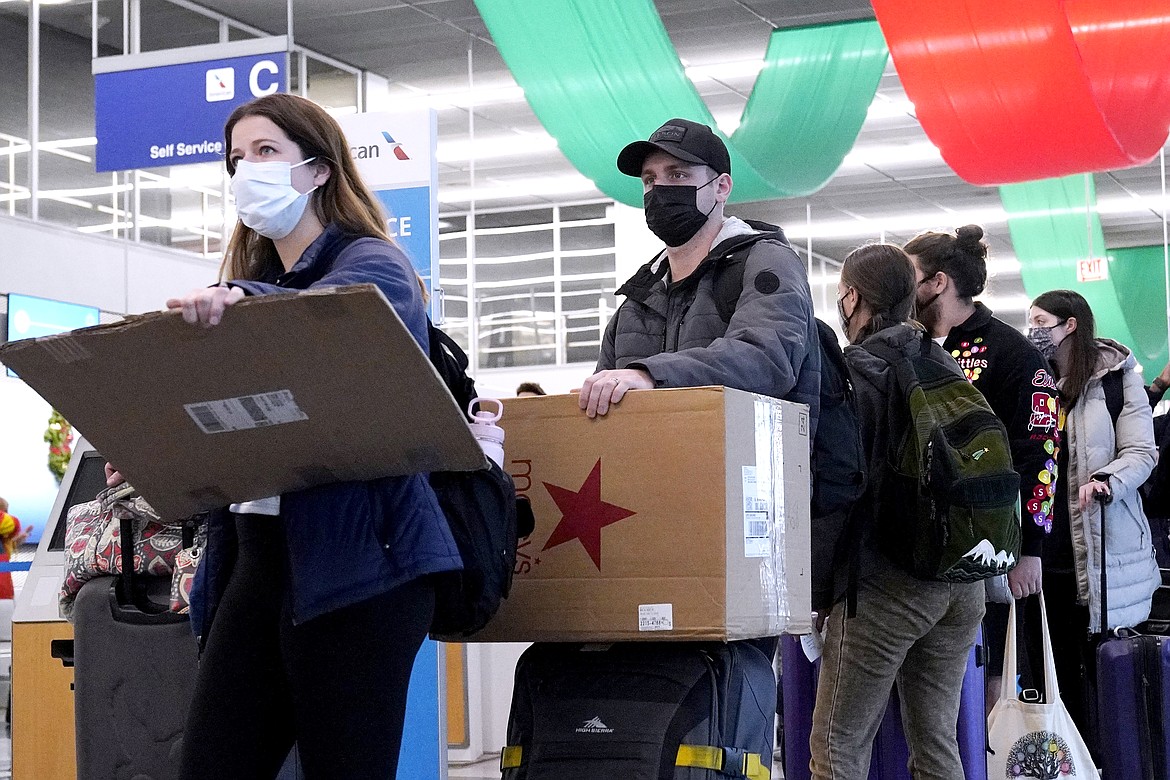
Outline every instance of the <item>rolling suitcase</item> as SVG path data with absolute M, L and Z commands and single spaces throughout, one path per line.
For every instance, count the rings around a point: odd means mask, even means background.
M 712 780 L 734 776 L 762 780 L 770 777 L 776 683 L 771 661 L 760 649 L 745 641 L 727 644 L 658 642 L 599 645 L 538 643 L 527 649 L 518 662 L 506 747 L 500 760 L 504 780 L 596 780 L 601 777 L 628 780 Z
M 182 734 L 197 672 L 198 648 L 186 615 L 169 612 L 170 577 L 140 577 L 126 560 L 134 544 L 123 545 L 121 577 L 98 577 L 86 583 L 76 595 L 73 614 L 74 628 L 73 654 L 77 776 L 84 779 L 129 778 L 136 780 L 165 780 L 178 777 Z M 276 780 L 302 780 L 298 756 L 294 746 Z M 119 532 L 120 540 L 133 539 L 133 521 L 122 520 Z
M 986 654 L 980 629 L 968 661 L 964 677 L 957 726 L 958 747 L 964 770 L 965 780 L 987 780 L 986 754 L 987 744 L 987 725 L 985 717 L 985 676 Z M 911 780 L 908 769 L 909 751 L 902 722 L 897 688 L 895 688 L 875 740 L 869 775 L 870 780 Z
M 1170 780 L 1170 639 L 1163 636 L 1110 636 L 1107 630 L 1107 572 L 1104 562 L 1105 552 L 1102 548 L 1101 585 L 1102 633 L 1097 652 L 1097 744 L 1100 754 L 1102 777 L 1106 780 L 1122 780 L 1128 778 L 1145 778 L 1151 780 Z M 1102 513 L 1102 528 L 1106 520 L 1107 497 L 1098 495 Z
M 809 765 L 811 757 L 809 742 L 811 735 L 819 662 L 809 662 L 798 637 L 784 636 L 781 641 L 782 673 L 781 685 L 783 702 L 782 719 L 784 730 L 784 763 L 786 780 L 808 780 L 811 776 Z M 985 655 L 981 628 L 968 661 L 963 683 L 957 729 L 959 749 L 966 780 L 986 780 Z M 901 720 L 900 705 L 895 688 L 874 741 L 869 772 L 869 780 L 911 780 L 908 768 L 909 752 Z
M 127 559 L 132 553 L 133 521 L 123 519 L 120 529 L 124 573 L 119 577 L 101 577 L 88 581 L 77 594 L 74 609 L 75 714 L 78 778 L 136 778 L 142 780 L 164 780 L 177 777 L 181 737 L 195 678 L 198 650 L 187 616 L 169 612 L 170 577 L 137 577 Z

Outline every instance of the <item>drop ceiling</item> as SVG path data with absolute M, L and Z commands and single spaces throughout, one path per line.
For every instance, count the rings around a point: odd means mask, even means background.
M 1024 295 L 1005 223 L 1000 219 L 998 190 L 972 186 L 959 179 L 937 155 L 927 154 L 907 162 L 878 162 L 878 151 L 928 143 L 891 63 L 882 78 L 871 114 L 855 145 L 855 155 L 821 191 L 807 198 L 735 205 L 731 212 L 785 225 L 798 245 L 807 248 L 811 214 L 813 261 L 840 262 L 850 249 L 873 238 L 904 242 L 920 229 L 949 229 L 976 218 L 987 226 L 996 275 L 991 290 L 1022 321 Z M 394 100 L 417 100 L 420 94 L 438 95 L 468 92 L 484 102 L 473 109 L 452 107 L 439 110 L 440 146 L 546 135 L 530 108 L 520 98 L 488 103 L 516 87 L 471 0 L 295 0 L 294 38 L 299 45 L 385 77 Z M 868 0 L 658 0 L 655 4 L 684 65 L 701 66 L 761 60 L 772 28 L 874 17 Z M 515 192 L 511 197 L 477 201 L 477 209 L 519 207 L 603 197 L 597 190 L 541 198 L 524 193 L 524 184 L 534 179 L 571 176 L 575 171 L 554 146 L 476 160 L 456 159 L 440 163 L 440 191 L 448 193 L 443 211 L 466 210 L 467 203 L 451 199 L 470 190 L 506 187 Z M 1159 199 L 1163 180 L 1157 160 L 1142 167 L 1096 175 L 1098 201 L 1122 206 L 1100 216 L 1109 248 L 1163 243 L 1163 228 Z M 148 49 L 212 42 L 215 30 L 189 11 L 155 0 L 142 3 Z M 270 34 L 286 33 L 286 3 L 273 0 L 213 0 L 200 4 Z M 719 122 L 734 121 L 745 104 L 755 76 L 697 80 L 696 85 Z M 100 0 L 99 13 L 113 21 L 102 28 L 101 42 L 113 50 L 120 45 L 120 1 Z M 60 19 L 59 25 L 89 25 L 89 2 L 42 9 L 47 19 Z

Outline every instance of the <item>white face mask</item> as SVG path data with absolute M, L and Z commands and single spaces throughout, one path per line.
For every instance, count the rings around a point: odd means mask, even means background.
M 286 161 L 251 162 L 244 160 L 237 161 L 235 173 L 231 180 L 231 189 L 236 201 L 237 214 L 244 224 L 258 233 L 274 240 L 283 238 L 291 233 L 299 222 L 307 205 L 310 193 L 317 188 L 305 193 L 298 192 L 291 184 L 291 170 L 314 160 L 314 156 L 294 165 Z

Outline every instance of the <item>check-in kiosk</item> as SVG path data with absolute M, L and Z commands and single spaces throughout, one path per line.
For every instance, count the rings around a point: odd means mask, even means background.
M 14 607 L 12 634 L 12 732 L 13 777 L 43 780 L 76 780 L 72 654 L 73 626 L 59 616 L 58 597 L 64 576 L 66 518 L 71 507 L 94 499 L 105 486 L 104 459 L 82 439 L 77 445 L 44 529 L 37 552 Z

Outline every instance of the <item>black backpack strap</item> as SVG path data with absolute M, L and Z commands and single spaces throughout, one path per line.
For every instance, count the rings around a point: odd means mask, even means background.
M 743 277 L 749 246 L 738 249 L 722 261 L 714 270 L 713 283 L 714 298 L 717 311 L 724 324 L 729 323 L 734 313 L 743 288 Z
M 467 418 L 472 419 L 468 407 L 472 400 L 478 396 L 474 381 L 466 372 L 470 362 L 468 357 L 459 345 L 448 334 L 434 326 L 429 317 L 427 319 L 429 350 L 429 359 L 442 380 Z
M 729 323 L 742 293 L 744 280 L 744 269 L 747 257 L 752 247 L 761 240 L 777 240 L 786 245 L 790 246 L 782 230 L 774 225 L 747 220 L 750 227 L 762 232 L 749 236 L 745 236 L 742 241 L 731 247 L 729 253 L 716 263 L 713 273 L 713 286 L 716 309 L 724 323 Z M 720 245 L 731 243 L 731 238 Z
M 1106 373 L 1102 380 L 1102 384 L 1104 392 L 1106 405 L 1115 431 L 1116 426 L 1124 405 L 1124 393 L 1122 369 L 1117 369 Z

